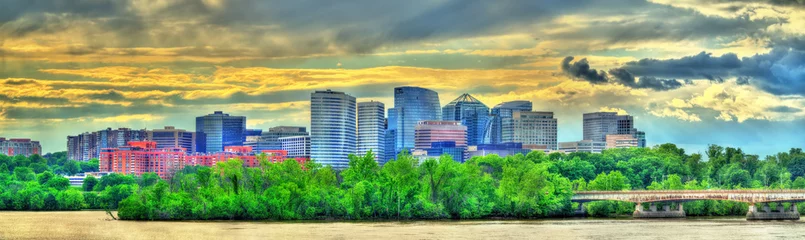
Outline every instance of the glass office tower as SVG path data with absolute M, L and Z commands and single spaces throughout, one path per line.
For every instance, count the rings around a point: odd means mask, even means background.
M 212 114 L 201 116 L 196 118 L 196 132 L 203 133 L 205 140 L 206 152 L 221 152 L 227 146 L 243 146 L 246 139 L 246 117 L 242 116 L 231 116 L 220 111 L 216 111 Z
M 532 102 L 528 101 L 512 101 L 510 102 L 506 102 L 499 104 L 492 108 L 491 113 L 492 117 L 491 122 L 488 126 L 490 128 L 487 132 L 489 133 L 489 142 L 494 144 L 512 142 L 514 141 L 514 125 L 513 112 L 526 111 L 532 111 Z
M 484 143 L 484 141 L 487 124 L 489 120 L 489 108 L 477 99 L 466 93 L 465 93 L 446 105 L 442 109 L 442 120 L 447 121 L 459 121 L 463 125 L 467 127 L 467 144 L 471 146 L 476 146 Z
M 425 88 L 406 86 L 394 88 L 394 103 L 397 121 L 396 124 L 395 154 L 400 152 L 404 149 L 411 150 L 414 146 L 414 142 L 415 128 L 420 121 L 433 120 L 441 120 L 441 110 L 439 98 L 437 92 Z
M 336 169 L 343 169 L 347 167 L 349 162 L 348 155 L 356 153 L 357 147 L 357 140 L 356 101 L 355 97 L 346 94 L 342 92 L 327 90 L 325 91 L 317 91 L 311 94 L 311 126 L 310 130 L 311 148 L 311 159 L 325 165 L 329 165 Z

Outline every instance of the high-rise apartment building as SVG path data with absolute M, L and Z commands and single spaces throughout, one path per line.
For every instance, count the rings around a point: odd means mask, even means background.
M 255 150 L 259 151 L 268 150 L 282 150 L 283 148 L 281 141 L 279 139 L 283 137 L 298 136 L 308 136 L 309 134 L 307 131 L 306 127 L 294 126 L 277 126 L 275 127 L 271 127 L 267 132 L 263 132 L 257 141 Z
M 492 118 L 490 122 L 486 141 L 484 142 L 493 143 L 503 143 L 514 142 L 514 124 L 513 113 L 521 111 L 532 111 L 532 103 L 529 101 L 513 101 L 509 102 L 506 102 L 499 104 L 492 108 L 491 113 Z
M 243 146 L 246 139 L 246 117 L 242 116 L 231 116 L 220 111 L 216 111 L 212 114 L 210 114 L 203 116 L 196 117 L 196 132 L 203 133 L 205 136 L 205 152 L 216 152 L 223 151 L 225 146 Z
M 342 92 L 327 90 L 325 91 L 317 91 L 311 94 L 311 158 L 316 161 L 324 165 L 329 165 L 337 169 L 343 169 L 347 167 L 349 160 L 348 156 L 355 153 L 357 149 L 357 135 L 356 102 L 355 97 L 346 94 Z
M 309 135 L 303 135 L 299 136 L 294 136 L 280 137 L 278 140 L 281 142 L 282 150 L 286 150 L 288 158 L 307 159 L 311 159 L 311 144 Z
M 545 145 L 550 150 L 557 150 L 557 120 L 554 116 L 553 112 L 514 111 L 512 117 L 514 124 L 514 138 L 513 142 L 520 143 L 524 145 Z
M 396 113 L 395 118 L 397 119 L 396 124 L 395 154 L 400 152 L 404 149 L 410 149 L 414 148 L 414 138 L 416 126 L 422 121 L 436 121 L 441 119 L 441 108 L 438 93 L 432 90 L 418 87 L 405 86 L 394 88 L 394 108 Z
M 385 130 L 386 126 L 385 119 L 385 108 L 384 104 L 380 102 L 371 101 L 369 102 L 361 102 L 357 104 L 358 139 L 357 154 L 361 157 L 371 150 L 374 155 L 377 162 L 380 163 L 384 161 L 385 153 Z
M 76 136 L 68 136 L 68 159 L 72 160 L 85 161 L 95 158 L 99 158 L 101 150 L 105 148 L 112 148 L 125 146 L 132 141 L 142 141 L 146 139 L 147 134 L 145 129 L 137 130 L 126 128 L 122 128 L 114 129 L 108 128 L 103 130 L 92 132 L 86 132 Z
M 468 145 L 476 145 L 485 143 L 487 129 L 489 129 L 489 108 L 477 99 L 466 93 L 465 93 L 449 103 L 442 108 L 442 120 L 447 121 L 460 121 L 463 125 L 467 127 Z
M 3 137 L 0 137 L 0 153 L 5 155 L 10 156 L 22 155 L 28 157 L 35 154 L 42 155 L 42 147 L 38 141 L 33 141 L 30 139 L 7 139 Z
M 186 153 L 191 154 L 197 152 L 197 143 L 199 139 L 195 132 L 178 129 L 172 126 L 165 126 L 164 129 L 155 129 L 146 131 L 146 141 L 155 142 L 158 149 L 171 148 L 182 148 Z

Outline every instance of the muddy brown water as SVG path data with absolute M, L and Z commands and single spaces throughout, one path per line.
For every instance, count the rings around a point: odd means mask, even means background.
M 192 221 L 170 222 L 113 221 L 103 211 L 78 211 L 74 212 L 0 212 L 0 239 L 212 239 L 674 239 L 805 239 L 805 222 L 795 221 L 777 221 L 751 222 L 739 217 L 715 218 L 693 218 L 670 220 L 597 219 L 502 220 L 440 221 L 333 222 L 329 221 L 283 222 L 249 221 Z

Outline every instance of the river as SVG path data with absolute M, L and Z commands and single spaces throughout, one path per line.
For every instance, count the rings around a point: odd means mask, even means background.
M 718 218 L 695 218 L 668 220 L 596 219 L 506 220 L 375 222 L 271 222 L 225 221 L 144 222 L 111 220 L 103 211 L 79 211 L 75 212 L 0 212 L 0 239 L 222 239 L 513 239 L 674 239 L 805 239 L 805 222 L 791 221 L 749 222 L 740 217 Z

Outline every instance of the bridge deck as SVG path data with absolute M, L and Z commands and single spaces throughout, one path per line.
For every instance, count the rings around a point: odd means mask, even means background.
M 572 199 L 573 202 L 585 202 L 606 200 L 610 200 L 632 202 L 652 202 L 708 200 L 725 200 L 751 203 L 774 202 L 805 202 L 805 190 L 637 190 L 633 191 L 586 191 L 576 192 Z

